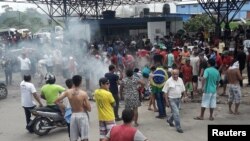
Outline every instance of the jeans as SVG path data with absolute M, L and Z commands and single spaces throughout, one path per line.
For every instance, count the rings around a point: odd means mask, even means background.
M 28 125 L 31 120 L 30 117 L 31 119 L 31 111 L 29 111 L 33 109 L 37 106 L 32 106 L 34 107 L 23 107 L 24 109 L 25 114 L 26 118 L 26 129 L 30 131 L 33 129 L 29 129 Z
M 179 107 L 181 100 L 181 98 L 169 98 L 169 100 L 171 111 L 172 112 L 170 117 L 168 118 L 168 122 L 172 122 L 171 123 L 174 121 L 176 129 L 181 129 L 180 122 L 179 111 Z
M 6 86 L 7 85 L 11 85 L 12 83 L 12 70 L 5 70 Z
M 247 72 L 248 80 L 248 84 L 250 84 L 250 62 L 247 62 Z
M 159 113 L 159 116 L 166 116 L 165 104 L 165 100 L 163 96 L 163 92 L 157 92 L 159 93 L 155 93 L 156 100 Z
M 119 111 L 119 98 L 118 94 L 114 94 L 113 96 L 115 100 L 115 104 L 114 109 L 115 118 L 119 118 L 118 109 Z
M 67 128 L 69 139 L 70 137 L 70 123 L 66 123 L 67 124 Z

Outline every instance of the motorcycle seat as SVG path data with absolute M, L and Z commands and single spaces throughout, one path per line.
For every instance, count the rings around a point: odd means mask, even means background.
M 49 112 L 59 112 L 54 109 L 46 106 L 47 107 L 40 107 L 36 108 L 36 111 Z

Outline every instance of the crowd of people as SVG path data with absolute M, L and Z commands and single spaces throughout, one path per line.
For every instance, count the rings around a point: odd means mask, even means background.
M 67 108 L 71 108 L 72 113 L 68 124 L 69 130 L 69 136 L 72 141 L 79 138 L 84 141 L 88 139 L 89 129 L 88 114 L 91 110 L 89 99 L 93 97 L 97 106 L 100 135 L 100 141 L 120 141 L 139 140 L 144 141 L 148 139 L 135 127 L 139 126 L 139 117 L 138 109 L 141 105 L 141 100 L 149 98 L 149 104 L 148 109 L 159 113 L 155 118 L 164 119 L 171 127 L 175 127 L 178 133 L 184 132 L 181 126 L 180 108 L 183 101 L 187 101 L 197 98 L 201 98 L 201 114 L 193 118 L 196 120 L 203 120 L 205 109 L 209 107 L 210 111 L 209 120 L 214 120 L 213 112 L 216 107 L 217 88 L 220 86 L 224 88 L 221 96 L 228 95 L 229 99 L 229 113 L 238 115 L 241 98 L 242 78 L 242 73 L 247 63 L 248 78 L 250 75 L 250 36 L 243 40 L 215 40 L 211 43 L 206 42 L 202 36 L 197 37 L 197 40 L 191 40 L 188 35 L 178 36 L 173 36 L 169 35 L 162 38 L 155 37 L 155 41 L 151 41 L 145 37 L 139 40 L 126 43 L 121 40 L 105 44 L 101 43 L 95 43 L 88 47 L 87 53 L 81 54 L 84 51 L 80 48 L 75 52 L 62 53 L 63 48 L 52 48 L 50 53 L 40 55 L 35 61 L 29 58 L 29 51 L 22 52 L 22 56 L 17 58 L 20 64 L 20 70 L 23 80 L 20 85 L 22 98 L 22 105 L 25 110 L 27 124 L 29 123 L 30 117 L 29 109 L 35 108 L 35 103 L 31 100 L 33 95 L 41 107 L 43 105 L 39 97 L 46 99 L 46 105 L 55 110 L 64 114 Z M 67 90 L 61 86 L 55 84 L 55 76 L 59 77 L 62 75 L 67 81 L 73 84 Z M 43 85 L 41 91 L 41 96 L 38 96 L 35 87 L 30 81 L 33 75 L 39 76 L 39 85 Z M 119 114 L 119 101 L 124 100 L 125 107 L 120 118 Z M 98 82 L 98 87 L 92 88 L 93 94 L 89 93 L 90 85 L 94 81 Z M 11 84 L 11 77 L 6 74 L 6 80 L 7 84 Z M 6 59 L 3 65 L 6 70 L 8 69 L 8 59 Z M 66 98 L 69 101 L 66 107 L 61 101 Z M 116 121 L 124 121 L 123 125 L 116 125 Z M 84 86 L 85 90 L 80 89 L 84 78 L 85 80 Z M 166 113 L 166 107 L 171 108 L 171 113 Z M 234 111 L 232 108 L 233 103 L 235 103 Z M 46 84 L 43 84 L 44 76 Z M 32 71 L 32 61 L 34 66 Z M 97 72 L 99 68 L 102 72 Z

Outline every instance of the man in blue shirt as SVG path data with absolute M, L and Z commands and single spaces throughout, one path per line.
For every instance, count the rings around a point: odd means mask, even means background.
M 114 65 L 110 65 L 109 68 L 109 72 L 105 74 L 105 76 L 109 81 L 110 85 L 109 90 L 112 94 L 114 98 L 116 103 L 114 109 L 115 119 L 116 121 L 120 121 L 122 119 L 119 116 L 118 112 L 119 106 L 119 101 L 118 90 L 118 86 L 119 76 L 115 74 L 115 71 L 116 69 Z M 121 72 L 120 74 L 122 74 Z

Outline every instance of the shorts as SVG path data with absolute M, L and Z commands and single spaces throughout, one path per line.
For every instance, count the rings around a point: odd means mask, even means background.
M 70 122 L 70 140 L 73 141 L 78 140 L 79 137 L 81 140 L 88 139 L 89 137 L 89 123 L 87 114 L 83 112 L 79 112 L 81 113 L 72 113 L 71 119 Z
M 241 89 L 239 85 L 229 84 L 227 84 L 227 92 L 229 97 L 228 100 L 230 102 L 240 103 L 241 99 Z
M 193 91 L 193 87 L 192 82 L 186 82 L 185 87 L 187 92 L 192 92 Z
M 210 108 L 216 108 L 216 93 L 203 93 L 201 107 Z
M 109 132 L 112 127 L 116 125 L 115 121 L 99 121 L 99 127 L 100 135 L 100 139 L 106 138 L 107 133 Z
M 192 77 L 192 81 L 195 83 L 199 82 L 198 81 L 198 75 L 193 75 Z

